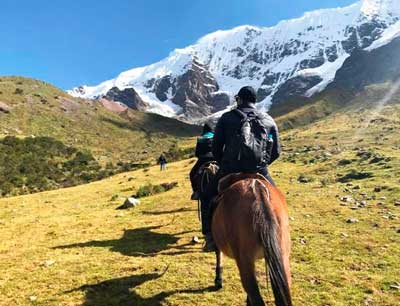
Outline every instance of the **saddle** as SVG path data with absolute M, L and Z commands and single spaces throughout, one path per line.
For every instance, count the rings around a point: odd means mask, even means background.
M 220 179 L 218 186 L 218 194 L 211 202 L 211 213 L 212 215 L 223 197 L 225 192 L 232 186 L 236 183 L 242 180 L 250 178 L 251 179 L 255 179 L 260 180 L 266 182 L 270 185 L 271 183 L 262 175 L 258 173 L 232 173 L 234 174 L 229 174 Z

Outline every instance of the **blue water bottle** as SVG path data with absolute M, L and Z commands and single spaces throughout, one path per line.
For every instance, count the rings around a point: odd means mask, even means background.
M 269 165 L 272 155 L 272 149 L 274 144 L 273 135 L 271 134 L 269 134 L 267 138 L 267 151 L 266 149 L 267 157 L 267 162 Z

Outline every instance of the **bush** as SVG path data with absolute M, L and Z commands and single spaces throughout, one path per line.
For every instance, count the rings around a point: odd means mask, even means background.
M 0 141 L 0 192 L 2 196 L 13 194 L 19 194 L 72 186 L 103 178 L 109 174 L 113 174 L 112 170 L 103 171 L 90 152 L 82 152 L 72 147 L 68 147 L 61 142 L 49 137 L 41 137 L 20 139 L 9 135 Z
M 300 174 L 297 180 L 301 183 L 309 183 L 314 181 L 314 178 L 311 177 L 304 174 Z
M 179 185 L 176 181 L 171 183 L 165 183 L 158 185 L 154 185 L 150 183 L 146 185 L 144 185 L 140 187 L 139 188 L 134 196 L 136 198 L 140 198 L 149 196 L 165 192 L 174 188 Z
M 175 161 L 177 161 L 189 158 L 194 156 L 194 148 L 189 148 L 183 149 L 179 147 L 177 143 L 174 143 L 170 148 L 168 152 L 165 153 L 165 156 L 168 162 Z
M 16 88 L 14 94 L 22 95 L 24 93 L 23 89 L 19 88 Z
M 338 166 L 343 166 L 348 165 L 352 163 L 352 161 L 347 159 L 343 159 L 338 162 Z

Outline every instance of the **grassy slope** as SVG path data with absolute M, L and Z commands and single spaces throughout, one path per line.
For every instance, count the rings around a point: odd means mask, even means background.
M 394 83 L 389 82 L 366 86 L 362 91 L 353 92 L 344 90 L 332 89 L 327 90 L 318 95 L 310 99 L 306 98 L 298 100 L 293 100 L 274 107 L 270 110 L 271 115 L 277 118 L 277 122 L 280 127 L 285 130 L 309 124 L 325 118 L 331 114 L 338 112 L 349 111 L 353 111 L 361 108 L 372 107 L 376 106 L 376 102 L 382 99 L 391 89 Z M 398 94 L 390 99 L 392 103 L 400 103 L 400 95 Z
M 106 180 L 74 188 L 0 200 L 0 270 L 8 272 L 0 275 L 0 305 L 83 305 L 87 306 L 116 305 L 154 306 L 161 305 L 243 305 L 245 298 L 233 260 L 226 261 L 224 290 L 216 293 L 208 290 L 213 281 L 214 255 L 200 253 L 201 245 L 190 245 L 192 235 L 200 235 L 195 202 L 189 202 L 190 189 L 187 175 L 192 164 L 187 160 L 170 165 L 168 172 L 160 173 L 156 167 L 116 176 Z M 286 193 L 290 209 L 293 247 L 292 260 L 294 305 L 318 306 L 322 305 L 341 306 L 357 305 L 396 306 L 400 298 L 400 291 L 389 286 L 399 281 L 400 230 L 400 206 L 394 206 L 395 199 L 400 197 L 399 181 L 400 173 L 399 106 L 392 106 L 379 115 L 362 110 L 335 114 L 329 118 L 306 127 L 288 131 L 282 135 L 285 153 L 281 160 L 272 167 L 272 173 L 280 187 Z M 147 182 L 156 183 L 178 181 L 179 187 L 166 193 L 143 199 L 142 204 L 134 210 L 116 212 L 116 207 L 139 187 Z M 352 186 L 336 182 L 337 176 L 347 174 L 353 168 L 374 173 L 374 177 L 352 182 Z M 357 156 L 358 149 L 371 149 L 391 160 L 373 164 Z M 351 210 L 353 204 L 341 203 L 337 196 L 350 195 L 358 200 L 369 198 L 366 208 Z M 267 295 L 262 263 L 258 267 L 263 292 Z M 310 183 L 298 183 L 297 178 L 302 174 L 314 180 Z M 352 161 L 349 165 L 338 166 L 338 162 L 344 159 Z M 360 221 L 354 224 L 345 223 L 350 217 Z M 381 118 L 377 123 L 369 124 L 370 118 Z M 377 186 L 383 187 L 381 192 L 372 191 Z M 121 198 L 111 202 L 112 195 L 117 195 Z M 54 260 L 54 264 L 46 267 L 47 260 Z
M 197 134 L 198 128 L 190 126 L 172 119 L 166 118 L 152 114 L 148 114 L 132 111 L 123 117 L 117 115 L 107 110 L 99 104 L 89 102 L 71 97 L 59 89 L 44 82 L 20 77 L 0 77 L 0 101 L 12 107 L 10 114 L 0 113 L 0 137 L 7 135 L 32 136 L 30 135 L 50 136 L 81 149 L 89 149 L 101 162 L 122 160 L 137 161 L 144 160 L 158 156 L 162 150 L 167 151 L 174 141 Z M 22 94 L 15 94 L 17 88 L 23 90 Z

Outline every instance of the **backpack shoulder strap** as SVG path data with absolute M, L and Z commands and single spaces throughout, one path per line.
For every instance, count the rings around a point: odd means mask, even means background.
M 240 116 L 239 117 L 243 120 L 247 119 L 247 117 L 248 117 L 246 113 L 243 112 L 239 109 L 237 108 L 232 111 L 236 114 Z

